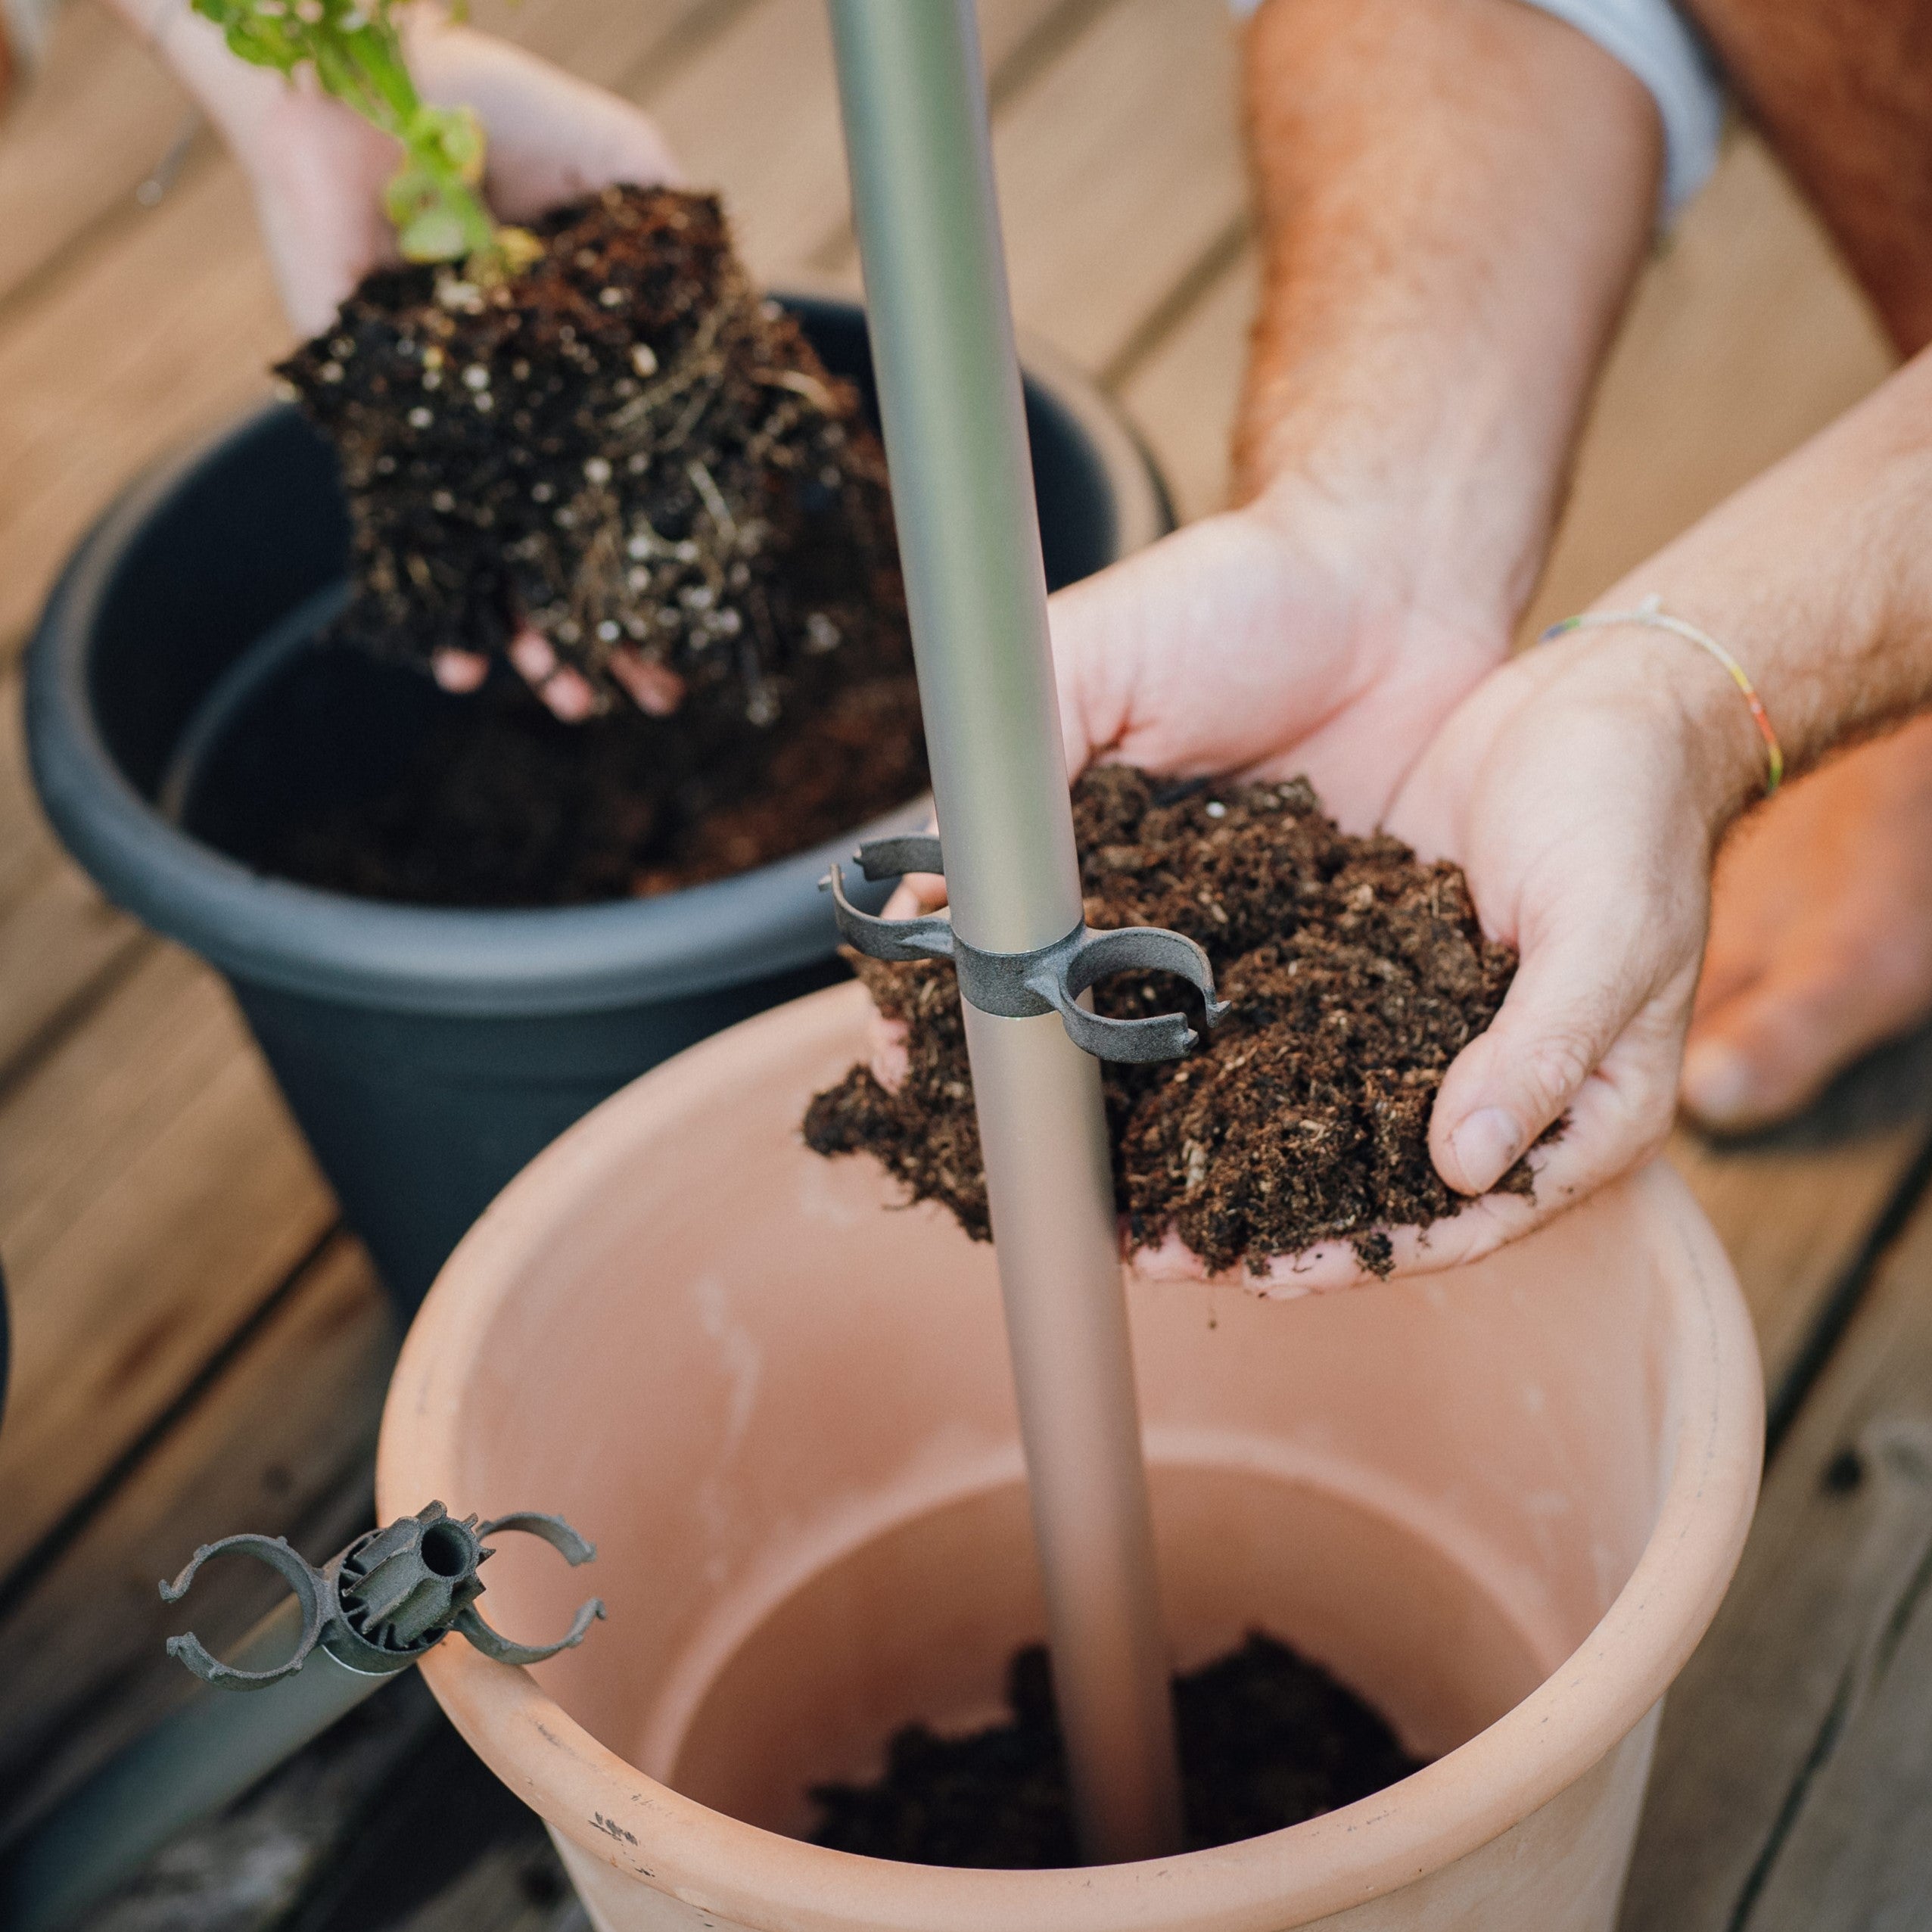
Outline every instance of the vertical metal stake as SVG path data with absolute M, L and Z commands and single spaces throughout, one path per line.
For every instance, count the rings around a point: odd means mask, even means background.
M 830 0 L 857 232 L 954 931 L 985 951 L 1024 952 L 1061 941 L 1081 924 L 1081 901 L 1047 633 L 1044 577 L 993 182 L 983 73 L 971 0 Z M 1183 1842 L 1171 1708 L 1098 1065 L 1069 1042 L 1059 1018 L 1000 1019 L 966 1003 L 966 1028 L 1062 1727 L 1082 1851 L 1092 1862 L 1159 1856 Z

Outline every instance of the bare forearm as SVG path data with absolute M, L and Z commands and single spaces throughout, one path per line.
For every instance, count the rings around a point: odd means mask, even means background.
M 1649 596 L 1721 639 L 1744 666 L 1761 695 L 1791 771 L 1800 771 L 1839 745 L 1880 730 L 1932 702 L 1932 351 L 1925 352 L 1812 441 L 1756 480 L 1598 600 L 1601 611 L 1625 610 Z M 1690 645 L 1664 636 L 1642 640 L 1622 630 L 1604 637 L 1598 648 L 1611 656 L 1641 651 L 1622 674 L 1628 680 L 1650 680 L 1690 717 L 1706 813 L 1718 826 L 1760 794 L 1765 775 L 1764 748 L 1729 677 Z
M 1643 254 L 1657 204 L 1661 134 L 1648 93 L 1620 64 L 1573 29 L 1511 0 L 1268 0 L 1249 30 L 1246 92 L 1262 229 L 1264 286 L 1237 443 L 1241 490 L 1380 498 L 1402 512 L 1413 531 L 1422 593 L 1521 602 L 1533 583 L 1560 501 L 1570 453 L 1592 380 Z
M 1744 102 L 1832 232 L 1903 353 L 1912 354 L 1932 341 L 1932 172 L 1925 163 L 1932 145 L 1932 25 L 1922 0 L 1833 0 L 1832 5 L 1796 5 L 1790 0 L 1685 0 Z

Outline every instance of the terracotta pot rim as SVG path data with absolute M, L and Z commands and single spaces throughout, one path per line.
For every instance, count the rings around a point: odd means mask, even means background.
M 723 1917 L 812 1932 L 1113 1932 L 1139 1926 L 1171 1932 L 1273 1932 L 1378 1896 L 1467 1855 L 1550 1800 L 1604 1756 L 1663 1694 L 1714 1616 L 1744 1542 L 1759 1480 L 1763 1405 L 1756 1340 L 1725 1253 L 1678 1176 L 1660 1161 L 1614 1186 L 1646 1195 L 1682 1245 L 1686 1263 L 1672 1293 L 1682 1364 L 1673 1464 L 1656 1523 L 1630 1579 L 1585 1641 L 1534 1692 L 1474 1738 L 1388 1790 L 1296 1827 L 1225 1846 L 1132 1865 L 1024 1872 L 926 1868 L 815 1847 L 716 1812 L 651 1779 L 579 1726 L 525 1671 L 496 1664 L 459 1643 L 439 1646 L 422 1666 L 436 1697 L 462 1734 L 534 1806 L 584 1852 Z M 382 1508 L 412 1509 L 447 1487 L 443 1454 L 460 1389 L 497 1314 L 567 1202 L 623 1166 L 639 1097 L 630 1088 L 586 1116 L 512 1184 L 446 1264 L 406 1340 L 385 1407 L 377 1472 Z M 829 1034 L 848 1028 L 863 989 L 843 985 L 773 1010 L 693 1047 L 648 1076 L 652 1119 L 763 1056 L 766 1034 L 808 1020 Z

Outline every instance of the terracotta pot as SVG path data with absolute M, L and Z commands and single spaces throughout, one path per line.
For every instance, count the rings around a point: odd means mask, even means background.
M 804 1105 L 862 1049 L 866 1002 L 848 986 L 780 1008 L 691 1050 L 613 1097 L 539 1158 L 491 1208 L 448 1263 L 407 1342 L 385 1413 L 378 1481 L 385 1516 L 440 1498 L 461 1511 L 556 1508 L 596 1538 L 608 1618 L 580 1650 L 529 1673 L 446 1644 L 423 1668 L 443 1708 L 505 1781 L 545 1816 L 599 1927 L 901 1932 L 1276 1932 L 1277 1927 L 1607 1929 L 1624 1880 L 1662 1697 L 1716 1609 L 1746 1535 L 1762 1451 L 1759 1373 L 1750 1326 L 1716 1239 L 1674 1174 L 1654 1166 L 1486 1262 L 1416 1282 L 1281 1303 L 1231 1284 L 1130 1283 L 1171 1645 L 1184 1668 L 1262 1629 L 1304 1649 L 1380 1704 L 1431 1766 L 1383 1794 L 1296 1828 L 1218 1850 L 1136 1865 L 1047 1872 L 947 1871 L 858 1858 L 798 1843 L 813 1781 L 868 1774 L 891 1730 L 915 1716 L 946 1728 L 991 1719 L 1011 1651 L 1042 1632 L 992 1256 L 935 1209 L 901 1212 L 876 1166 L 812 1156 L 796 1131 Z M 584 1579 L 506 1550 L 489 1572 L 492 1621 L 513 1632 L 552 1629 Z

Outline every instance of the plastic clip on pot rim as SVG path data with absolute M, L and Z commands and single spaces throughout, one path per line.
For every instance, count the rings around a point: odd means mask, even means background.
M 34 779 L 43 807 L 64 840 L 117 904 L 241 981 L 372 1009 L 447 1016 L 546 1016 L 599 1011 L 714 990 L 809 964 L 826 950 L 813 887 L 851 845 L 851 832 L 750 873 L 656 898 L 583 907 L 496 911 L 416 908 L 352 898 L 261 875 L 179 830 L 127 780 L 96 727 L 89 688 L 89 644 L 128 546 L 157 510 L 240 431 L 263 424 L 291 406 L 271 403 L 248 410 L 136 479 L 95 524 L 61 575 L 36 630 L 29 655 L 26 698 Z M 1171 527 L 1171 513 L 1134 437 L 1066 359 L 1041 342 L 1022 338 L 1022 361 L 1092 445 L 1116 490 L 1117 554 L 1128 555 Z M 930 819 L 930 799 L 919 798 L 858 829 L 862 838 L 914 831 Z M 806 285 L 776 291 L 782 298 L 854 306 L 848 297 Z M 773 908 L 782 901 L 795 909 L 775 930 Z
M 1756 1339 L 1719 1242 L 1675 1173 L 1659 1162 L 1604 1190 L 1637 1193 L 1678 1245 L 1671 1302 L 1678 1378 L 1666 1483 L 1649 1538 L 1625 1586 L 1570 1660 L 1489 1728 L 1395 1787 L 1281 1832 L 1141 1864 L 1028 1871 L 943 1869 L 873 1859 L 808 1845 L 721 1814 L 651 1778 L 592 1735 L 526 1674 L 504 1669 L 459 1646 L 441 1646 L 421 1666 L 446 1713 L 486 1759 L 530 1767 L 536 1784 L 524 1793 L 582 1852 L 724 1918 L 822 1932 L 1282 1932 L 1283 1893 L 1295 1889 L 1296 1924 L 1369 1901 L 1467 1856 L 1552 1800 L 1600 1762 L 1665 1694 L 1704 1633 L 1724 1596 L 1749 1529 L 1761 1470 L 1763 1395 Z M 560 1176 L 573 1200 L 621 1184 L 627 1153 L 619 1116 L 608 1108 L 579 1123 L 500 1197 L 452 1256 L 405 1342 L 385 1407 L 377 1469 L 378 1498 L 462 1486 L 455 1418 L 487 1369 L 493 1334 L 509 1317 L 534 1258 L 555 1243 Z M 679 1115 L 795 1027 L 806 1002 L 758 1016 L 664 1064 L 650 1076 L 655 1113 Z
M 474 1573 L 490 1554 L 487 1539 L 505 1532 L 532 1535 L 558 1551 L 573 1568 L 595 1560 L 596 1548 L 559 1517 L 538 1512 L 517 1512 L 486 1520 L 452 1518 L 439 1501 L 420 1511 L 362 1534 L 319 1570 L 281 1538 L 241 1532 L 198 1548 L 178 1577 L 160 1585 L 161 1599 L 171 1605 L 185 1598 L 204 1563 L 227 1554 L 250 1556 L 275 1571 L 290 1587 L 300 1620 L 300 1633 L 289 1655 L 268 1669 L 239 1669 L 216 1658 L 192 1632 L 168 1638 L 166 1650 L 202 1682 L 217 1688 L 246 1691 L 266 1689 L 300 1673 L 319 1647 L 349 1670 L 377 1678 L 408 1669 L 453 1631 L 495 1661 L 518 1666 L 540 1663 L 581 1643 L 593 1623 L 605 1616 L 602 1600 L 593 1596 L 580 1607 L 564 1637 L 540 1645 L 519 1643 L 493 1629 L 474 1607 L 482 1588 Z M 384 1560 L 409 1561 L 418 1586 L 443 1585 L 434 1613 L 422 1628 L 399 1636 L 371 1619 L 365 1592 Z M 433 1538 L 443 1539 L 446 1556 L 432 1564 L 421 1557 Z
M 241 1640 L 235 1663 L 219 1661 L 192 1632 L 170 1638 L 166 1649 L 207 1688 L 102 1766 L 0 1857 L 0 1918 L 20 1932 L 53 1932 L 74 1924 L 182 1830 L 219 1811 L 399 1674 L 415 1666 L 453 1630 L 486 1657 L 509 1665 L 538 1662 L 579 1644 L 603 1610 L 600 1599 L 586 1600 L 563 1638 L 542 1646 L 517 1644 L 493 1631 L 477 1612 L 484 1536 L 509 1531 L 536 1535 L 574 1566 L 593 1560 L 595 1548 L 558 1517 L 524 1512 L 479 1522 L 453 1519 L 439 1501 L 362 1535 L 319 1570 L 281 1539 L 244 1533 L 201 1547 L 174 1582 L 160 1586 L 163 1602 L 180 1602 L 207 1561 L 229 1554 L 248 1556 L 274 1570 L 291 1592 Z

